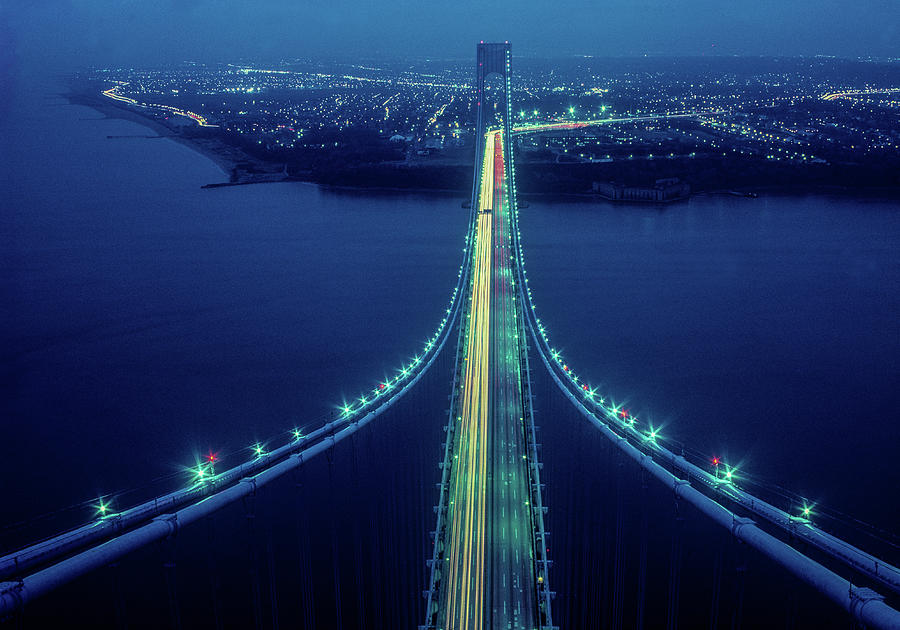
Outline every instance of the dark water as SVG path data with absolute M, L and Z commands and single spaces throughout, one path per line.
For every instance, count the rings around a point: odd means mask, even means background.
M 320 417 L 345 397 L 357 396 L 417 351 L 438 322 L 455 280 L 466 216 L 457 199 L 420 195 L 340 195 L 298 183 L 201 190 L 199 185 L 225 178 L 212 163 L 170 140 L 106 139 L 107 135 L 148 135 L 139 124 L 109 119 L 53 96 L 53 85 L 20 91 L 0 126 L 0 199 L 2 434 L 0 441 L 1 525 L 172 475 L 212 448 L 235 464 L 248 445 Z M 580 375 L 684 443 L 740 464 L 743 471 L 894 532 L 900 530 L 896 510 L 900 335 L 900 215 L 896 202 L 812 197 L 700 198 L 664 209 L 569 203 L 533 203 L 521 216 L 532 290 L 551 337 Z M 330 628 L 335 622 L 334 580 L 341 584 L 344 621 L 368 618 L 374 628 L 419 624 L 429 539 L 450 366 L 445 360 L 405 407 L 335 455 L 310 467 L 298 500 L 287 482 L 258 509 L 270 515 L 268 545 L 255 551 L 271 584 L 299 552 L 300 585 L 276 602 L 263 587 L 265 615 Z M 610 564 L 608 546 L 594 544 L 608 522 L 597 510 L 614 496 L 612 465 L 600 440 L 558 400 L 543 375 L 536 375 L 557 577 L 559 616 L 570 628 L 601 623 L 591 609 L 608 589 L 594 579 Z M 240 509 L 220 518 L 223 534 L 243 542 L 214 545 L 224 562 L 247 561 Z M 246 571 L 222 580 L 228 618 L 250 619 Z M 89 519 L 90 507 L 81 507 L 1 533 L 5 547 L 57 523 Z M 93 610 L 84 582 L 59 596 L 82 612 Z M 162 578 L 153 573 L 154 587 L 141 595 L 167 620 Z M 201 558 L 212 540 L 195 531 L 186 546 Z M 180 579 L 189 594 L 207 584 L 210 568 L 201 580 Z M 138 572 L 158 559 L 137 558 L 127 570 Z M 632 470 L 624 490 L 635 497 L 640 486 Z M 55 618 L 49 608 L 38 607 L 36 625 Z M 171 478 L 143 490 L 171 487 Z M 139 492 L 117 499 L 124 508 Z M 187 619 L 203 618 L 199 603 Z
M 864 519 L 869 517 L 898 530 L 898 514 L 884 501 L 900 483 L 900 474 L 892 458 L 900 438 L 897 416 L 900 402 L 900 206 L 897 202 L 808 196 L 759 198 L 701 197 L 666 209 L 565 203 L 541 204 L 523 211 L 522 226 L 531 286 L 541 318 L 570 366 L 641 417 L 690 446 L 720 455 L 746 471 Z
M 900 250 L 900 207 L 894 202 L 809 196 L 748 199 L 705 197 L 667 208 L 629 207 L 575 203 L 535 204 L 520 213 L 531 286 L 540 316 L 557 348 L 580 377 L 674 439 L 738 466 L 743 485 L 773 496 L 783 487 L 811 499 L 818 524 L 839 534 L 849 534 L 896 564 L 900 515 L 896 503 L 900 478 L 895 461 L 900 435 L 897 411 L 900 406 Z M 549 521 L 557 551 L 557 620 L 567 627 L 608 627 L 612 620 L 616 511 L 624 515 L 625 628 L 634 623 L 642 501 L 654 506 L 649 517 L 650 563 L 646 618 L 652 628 L 666 623 L 672 531 L 674 498 L 654 484 L 642 495 L 639 473 L 630 465 L 621 465 L 539 372 Z M 674 512 L 685 517 L 681 618 L 685 627 L 709 627 L 714 577 L 721 574 L 719 627 L 728 627 L 740 601 L 739 574 L 746 580 L 745 627 L 774 627 L 795 620 L 799 627 L 845 627 L 847 617 L 758 557 L 747 554 L 682 506 Z M 895 535 L 858 526 L 859 518 Z M 778 506 L 799 510 L 797 502 L 777 501 Z M 863 528 L 890 544 L 859 534 Z
M 202 184 L 225 179 L 217 167 L 187 148 L 166 140 L 106 139 L 107 135 L 147 135 L 147 128 L 121 120 L 101 120 L 98 113 L 37 92 L 4 124 L 4 145 L 16 148 L 2 166 L 3 370 L 5 434 L 0 455 L 3 476 L 22 470 L 27 483 L 9 488 L 13 500 L 3 507 L 13 519 L 33 504 L 41 509 L 145 482 L 212 449 L 230 452 L 292 428 L 367 390 L 419 350 L 435 328 L 456 281 L 467 217 L 458 200 L 411 195 L 382 197 L 324 193 L 311 185 L 287 184 L 200 190 Z

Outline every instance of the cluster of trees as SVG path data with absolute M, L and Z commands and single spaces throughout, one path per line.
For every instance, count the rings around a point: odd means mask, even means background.
M 694 158 L 684 158 L 669 160 L 619 160 L 607 163 L 546 163 L 520 162 L 519 188 L 521 193 L 586 193 L 591 191 L 594 181 L 614 181 L 630 186 L 651 186 L 657 179 L 677 177 L 689 183 L 694 192 L 730 189 L 748 189 L 769 187 L 794 188 L 844 187 L 849 188 L 900 188 L 900 170 L 897 165 L 883 162 L 821 164 L 778 162 L 757 158 L 742 158 L 698 155 Z

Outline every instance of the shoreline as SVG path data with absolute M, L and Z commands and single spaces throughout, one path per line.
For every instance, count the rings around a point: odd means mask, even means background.
M 206 150 L 196 143 L 181 137 L 173 136 L 165 136 L 169 139 L 181 145 L 186 147 L 213 162 L 222 172 L 226 178 L 230 178 L 234 171 L 235 166 L 223 157 L 210 150 Z
M 240 174 L 241 164 L 249 163 L 257 167 L 270 169 L 275 165 L 245 154 L 228 156 L 223 151 L 235 154 L 240 150 L 220 142 L 221 147 L 208 147 L 197 139 L 185 137 L 163 123 L 138 111 L 106 101 L 100 96 L 71 90 L 61 95 L 71 104 L 84 106 L 95 110 L 106 118 L 126 120 L 144 126 L 158 135 L 146 139 L 166 138 L 184 146 L 214 163 L 227 179 L 222 182 L 212 182 L 201 185 L 202 189 L 211 189 L 254 184 L 298 182 L 315 185 L 324 191 L 365 194 L 378 193 L 400 193 L 433 194 L 445 196 L 461 195 L 464 203 L 468 198 L 465 190 L 429 188 L 409 188 L 394 186 L 362 186 L 346 184 L 324 184 L 314 180 L 288 175 L 283 171 Z M 767 195 L 792 196 L 819 195 L 844 197 L 854 196 L 872 199 L 900 200 L 900 187 L 852 187 L 836 185 L 801 186 L 759 185 L 737 190 L 748 198 Z M 658 206 L 687 201 L 696 196 L 734 195 L 735 190 L 728 189 L 696 190 L 685 197 L 663 201 L 613 200 L 591 192 L 520 192 L 519 197 L 524 200 L 604 202 L 617 205 L 637 206 L 641 205 Z
M 107 102 L 100 97 L 73 91 L 63 95 L 72 104 L 90 108 L 101 114 L 107 119 L 117 119 L 129 121 L 143 126 L 155 132 L 158 137 L 168 139 L 188 148 L 213 162 L 222 172 L 226 178 L 232 178 L 237 163 L 211 149 L 207 148 L 192 140 L 179 135 L 176 131 L 155 119 L 132 109 L 120 106 L 112 102 Z
M 624 200 L 613 200 L 594 193 L 561 193 L 557 192 L 543 193 L 520 193 L 519 198 L 523 200 L 544 201 L 560 200 L 559 201 L 607 203 L 615 205 L 637 206 L 642 205 L 651 206 L 670 205 L 688 201 L 695 197 L 727 196 L 747 200 L 763 199 L 767 196 L 794 197 L 808 196 L 845 197 L 851 196 L 860 199 L 887 200 L 900 200 L 900 188 L 885 187 L 853 188 L 842 186 L 807 186 L 801 187 L 779 186 L 758 186 L 739 190 L 731 189 L 721 189 L 691 192 L 688 196 L 662 201 Z

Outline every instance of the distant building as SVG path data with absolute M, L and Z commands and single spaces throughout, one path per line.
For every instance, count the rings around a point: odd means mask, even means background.
M 678 178 L 657 179 L 653 187 L 630 187 L 614 182 L 593 182 L 593 191 L 603 197 L 615 201 L 632 201 L 663 202 L 686 198 L 690 193 L 690 186 Z

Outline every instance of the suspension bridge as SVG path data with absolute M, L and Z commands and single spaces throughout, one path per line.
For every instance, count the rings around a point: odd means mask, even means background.
M 191 485 L 115 513 L 101 502 L 95 520 L 0 557 L 0 619 L 11 619 L 43 596 L 155 542 L 173 539 L 182 529 L 256 493 L 367 426 L 413 389 L 445 351 L 453 357 L 452 382 L 438 488 L 439 492 L 425 594 L 424 629 L 473 630 L 483 628 L 554 629 L 552 580 L 534 408 L 532 371 L 540 364 L 569 403 L 610 444 L 610 451 L 640 467 L 643 476 L 671 492 L 675 505 L 688 505 L 733 538 L 815 590 L 862 627 L 900 629 L 900 568 L 816 526 L 810 506 L 776 505 L 742 487 L 739 472 L 728 463 L 672 444 L 655 428 L 645 424 L 583 380 L 554 347 L 532 301 L 518 221 L 513 136 L 536 131 L 573 128 L 571 122 L 518 128 L 512 126 L 510 44 L 480 44 L 477 49 L 476 84 L 476 159 L 470 216 L 457 282 L 437 329 L 413 359 L 391 378 L 377 382 L 369 391 L 312 432 L 291 431 L 275 449 L 258 446 L 249 461 L 218 472 L 214 455 L 196 467 Z M 679 529 L 673 527 L 668 596 L 668 627 L 677 626 L 679 568 L 683 543 Z M 615 593 L 611 626 L 622 627 L 621 518 L 617 524 Z M 649 579 L 645 544 L 638 563 L 639 611 L 635 626 L 643 627 L 644 584 Z M 498 75 L 503 89 L 492 91 L 490 104 L 484 84 L 491 75 Z

